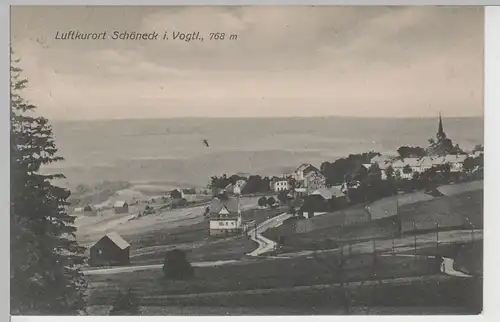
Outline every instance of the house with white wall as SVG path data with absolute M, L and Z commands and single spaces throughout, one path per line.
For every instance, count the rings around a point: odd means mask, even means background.
M 280 180 L 277 180 L 273 182 L 272 186 L 272 190 L 276 192 L 286 191 L 290 190 L 291 187 L 289 181 L 284 179 Z
M 209 208 L 209 225 L 210 235 L 215 236 L 226 236 L 241 233 L 242 229 L 242 221 L 241 212 L 238 198 L 230 198 L 227 200 L 221 200 L 218 198 L 213 198 Z
M 300 182 L 304 181 L 305 178 L 307 174 L 308 174 L 311 172 L 318 172 L 319 174 L 320 170 L 313 166 L 314 165 L 303 163 L 305 164 L 300 165 L 294 172 L 293 174 L 293 178 L 298 182 Z
M 303 183 L 303 187 L 307 189 L 306 190 L 307 194 L 309 194 L 316 190 L 326 186 L 326 178 L 318 171 L 311 171 L 305 175 Z
M 233 185 L 232 183 L 227 185 L 224 190 L 229 194 L 237 195 L 241 194 L 241 192 L 246 184 L 246 180 L 240 179 L 241 180 L 237 180 Z
M 449 164 L 450 166 L 450 171 L 453 172 L 461 172 L 463 169 L 463 164 L 468 155 L 463 154 L 459 154 L 457 155 L 446 155 L 444 158 L 444 162 Z

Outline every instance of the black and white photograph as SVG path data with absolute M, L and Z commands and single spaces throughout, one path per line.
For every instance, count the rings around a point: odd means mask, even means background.
M 10 7 L 10 312 L 12 316 L 137 316 L 480 315 L 483 310 L 484 41 L 485 9 L 478 6 L 347 6 L 322 5 L 216 6 L 107 6 L 19 5 Z

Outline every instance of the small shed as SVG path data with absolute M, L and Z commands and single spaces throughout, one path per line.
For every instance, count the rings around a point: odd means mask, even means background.
M 179 199 L 184 198 L 184 194 L 182 190 L 180 189 L 174 189 L 174 190 L 170 192 L 170 197 L 173 199 Z
M 129 264 L 130 260 L 130 244 L 126 241 L 120 236 L 116 233 L 109 233 L 104 236 L 95 244 L 90 248 L 90 257 L 89 264 L 92 266 L 101 266 L 124 265 Z
M 127 202 L 123 201 L 116 201 L 113 207 L 116 214 L 128 213 L 129 211 L 129 206 Z

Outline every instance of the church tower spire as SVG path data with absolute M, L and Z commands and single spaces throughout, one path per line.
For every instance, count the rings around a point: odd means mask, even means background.
M 441 113 L 439 113 L 439 120 L 438 131 L 437 135 L 438 139 L 442 139 L 446 138 L 446 135 L 444 131 L 443 126 L 442 120 Z

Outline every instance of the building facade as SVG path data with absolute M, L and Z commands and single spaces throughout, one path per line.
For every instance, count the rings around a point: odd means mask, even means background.
M 286 191 L 290 190 L 291 187 L 289 181 L 287 180 L 278 180 L 280 181 L 275 181 L 273 184 L 273 191 L 277 192 Z
M 238 234 L 242 232 L 242 221 L 241 212 L 238 199 L 234 198 L 230 198 L 227 200 L 221 200 L 218 198 L 213 198 L 208 210 L 209 214 L 209 232 L 211 236 L 225 236 Z
M 130 260 L 130 244 L 123 239 L 122 237 L 115 233 L 109 233 L 104 236 L 95 244 L 90 248 L 90 255 L 89 264 L 92 266 L 103 266 L 124 265 L 129 264 Z

